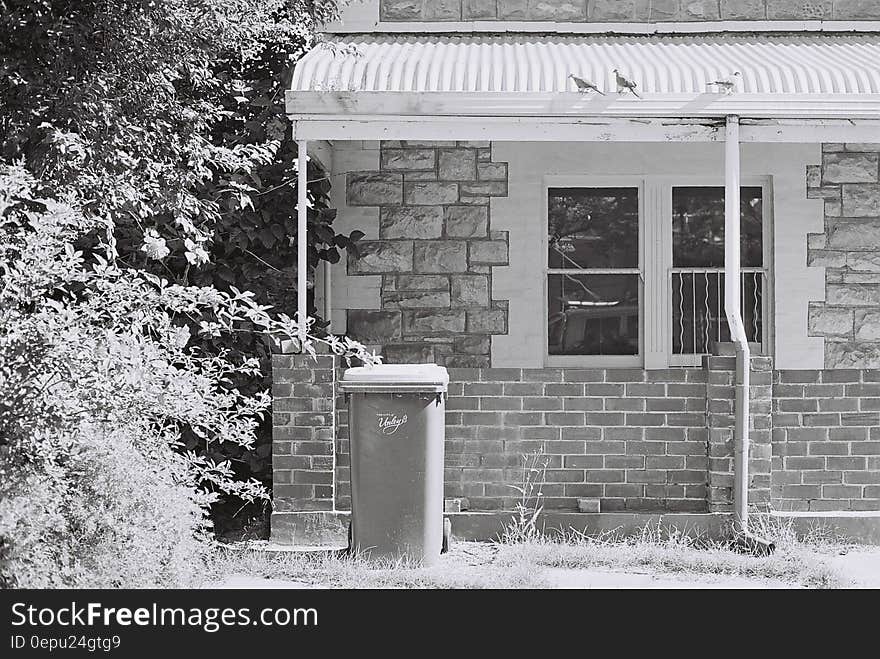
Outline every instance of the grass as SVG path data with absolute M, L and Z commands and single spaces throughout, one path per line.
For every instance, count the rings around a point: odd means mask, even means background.
M 639 535 L 627 538 L 608 533 L 597 537 L 571 532 L 555 537 L 546 536 L 531 542 L 501 545 L 495 562 L 508 566 L 526 564 L 543 567 L 595 570 L 613 572 L 637 572 L 699 580 L 717 577 L 730 577 L 775 582 L 781 585 L 809 588 L 837 588 L 851 585 L 825 562 L 824 557 L 844 550 L 845 546 L 837 539 L 818 531 L 805 538 L 798 539 L 789 525 L 776 521 L 760 521 L 756 518 L 755 532 L 773 541 L 777 549 L 770 557 L 759 557 L 735 551 L 728 542 L 688 536 L 673 529 L 660 527 L 645 527 Z
M 522 589 L 547 587 L 548 583 L 526 565 L 506 566 L 495 565 L 491 554 L 495 553 L 493 546 L 483 543 L 457 543 L 451 552 L 442 558 L 439 565 L 428 568 L 410 565 L 405 562 L 372 562 L 362 557 L 349 555 L 339 551 L 315 552 L 285 552 L 222 548 L 218 550 L 204 585 L 208 586 L 220 583 L 231 574 L 243 574 L 258 578 L 282 579 L 297 582 L 304 587 L 350 589 L 391 589 L 395 588 L 448 589 L 513 588 Z
M 851 585 L 826 563 L 826 557 L 845 551 L 846 547 L 840 539 L 818 530 L 803 538 L 797 538 L 790 525 L 784 522 L 756 517 L 753 531 L 774 541 L 778 549 L 771 557 L 759 557 L 740 553 L 730 548 L 730 544 L 699 537 L 694 538 L 667 527 L 647 526 L 635 538 L 611 534 L 589 536 L 572 531 L 554 536 L 538 533 L 523 541 L 488 543 L 453 543 L 452 550 L 432 568 L 416 567 L 402 563 L 376 563 L 340 552 L 301 553 L 222 548 L 218 549 L 205 585 L 219 585 L 231 575 L 248 575 L 256 579 L 268 578 L 292 581 L 303 587 L 336 588 L 512 588 L 521 589 L 550 587 L 546 568 L 563 568 L 613 572 L 635 572 L 692 581 L 713 582 L 723 587 L 727 578 L 746 579 L 768 584 L 812 588 L 835 588 Z

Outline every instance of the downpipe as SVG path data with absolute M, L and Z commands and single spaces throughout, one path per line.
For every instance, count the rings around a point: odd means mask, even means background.
M 737 534 L 735 541 L 738 547 L 755 554 L 768 555 L 776 549 L 773 543 L 750 532 L 749 524 L 749 457 L 750 350 L 741 314 L 740 298 L 741 276 L 740 249 L 740 157 L 739 116 L 728 116 L 726 120 L 725 151 L 725 203 L 724 290 L 725 312 L 735 350 L 734 467 L 734 509 Z

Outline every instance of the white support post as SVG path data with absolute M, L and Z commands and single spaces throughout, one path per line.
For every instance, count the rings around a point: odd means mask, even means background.
M 735 514 L 742 532 L 748 535 L 749 429 L 749 390 L 750 352 L 741 314 L 740 296 L 741 278 L 740 249 L 740 159 L 739 116 L 728 116 L 726 123 L 725 156 L 725 240 L 724 261 L 725 287 L 725 312 L 736 353 L 736 361 L 734 445 L 734 492 Z
M 323 261 L 323 279 L 322 283 L 323 293 L 323 318 L 325 322 L 332 323 L 332 269 L 330 261 Z M 332 333 L 332 327 L 328 323 L 327 331 Z
M 297 190 L 298 194 L 297 207 L 297 312 L 298 336 L 301 353 L 305 343 L 307 332 L 307 273 L 308 269 L 307 256 L 307 166 L 307 140 L 298 140 L 298 171 Z

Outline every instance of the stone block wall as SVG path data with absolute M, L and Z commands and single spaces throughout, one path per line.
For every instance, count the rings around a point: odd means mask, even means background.
M 810 234 L 808 238 L 808 265 L 826 267 L 826 300 L 809 305 L 808 334 L 825 338 L 825 368 L 880 368 L 880 144 L 823 144 L 822 164 L 807 168 L 808 197 L 825 199 L 825 231 L 820 234 Z
M 492 335 L 507 333 L 507 303 L 492 299 L 492 266 L 508 264 L 508 233 L 491 231 L 490 198 L 507 195 L 507 164 L 492 161 L 490 142 L 410 142 L 387 141 L 380 144 L 379 171 L 355 172 L 347 174 L 346 191 L 348 206 L 379 206 L 379 239 L 359 242 L 360 257 L 348 260 L 348 276 L 382 275 L 380 309 L 353 309 L 347 311 L 348 334 L 381 351 L 387 362 L 432 362 L 451 367 L 489 367 Z
M 785 511 L 880 510 L 880 370 L 785 370 L 776 372 L 773 385 L 772 448 L 772 502 L 775 509 Z
M 874 0 L 380 0 L 380 20 L 389 22 L 406 21 L 542 21 L 565 22 L 667 22 L 731 20 L 742 21 L 777 20 L 880 20 L 880 4 Z

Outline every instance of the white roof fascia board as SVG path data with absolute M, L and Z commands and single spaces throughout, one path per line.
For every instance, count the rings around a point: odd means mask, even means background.
M 413 33 L 433 34 L 468 33 L 601 34 L 643 34 L 746 33 L 818 32 L 835 33 L 880 33 L 880 21 L 786 21 L 782 20 L 752 21 L 641 22 L 598 22 L 570 23 L 526 21 L 391 22 L 366 19 L 329 23 L 324 29 L 324 34 Z
M 583 117 L 579 118 L 535 117 L 530 118 L 514 117 L 491 118 L 483 117 L 421 117 L 365 116 L 345 118 L 329 118 L 324 115 L 297 119 L 294 123 L 294 133 L 297 139 L 358 140 L 427 140 L 560 141 L 679 142 L 723 141 L 723 121 L 719 118 L 690 119 Z M 741 142 L 819 143 L 823 142 L 880 143 L 880 120 L 812 120 L 790 121 L 742 119 Z

